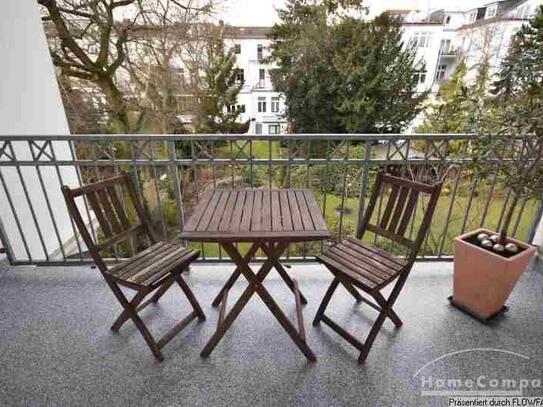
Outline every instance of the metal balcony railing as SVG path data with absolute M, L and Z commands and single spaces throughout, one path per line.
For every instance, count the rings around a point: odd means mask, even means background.
M 307 187 L 314 190 L 334 241 L 354 233 L 372 187 L 375 173 L 382 168 L 397 175 L 427 182 L 443 179 L 445 183 L 428 237 L 420 254 L 421 259 L 451 259 L 453 237 L 480 226 L 499 229 L 511 195 L 496 173 L 484 178 L 476 177 L 470 168 L 471 160 L 465 152 L 472 136 L 459 134 L 369 134 L 291 134 L 287 135 L 74 135 L 52 136 L 0 136 L 0 238 L 11 264 L 62 265 L 90 262 L 85 247 L 68 216 L 60 190 L 62 184 L 74 186 L 107 178 L 124 171 L 132 173 L 157 231 L 163 238 L 174 242 L 205 189 L 214 187 L 263 188 Z M 541 202 L 527 198 L 519 204 L 513 220 L 511 234 L 530 243 L 542 212 Z M 289 261 L 311 260 L 326 243 L 292 244 L 287 254 Z M 198 244 L 203 261 L 229 260 L 216 244 Z M 99 241 L 102 234 L 86 201 L 82 208 L 87 217 L 89 232 Z M 128 251 L 122 244 L 110 253 L 111 258 L 122 258 Z M 393 251 L 394 246 L 370 236 L 373 242 Z

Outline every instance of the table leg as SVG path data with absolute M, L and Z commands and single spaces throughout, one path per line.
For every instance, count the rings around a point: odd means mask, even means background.
M 279 274 L 293 293 L 295 292 L 294 284 L 284 267 L 278 260 L 274 265 Z M 263 251 L 269 256 L 268 252 L 270 249 L 269 245 L 263 244 L 262 247 Z M 300 292 L 301 303 L 303 304 L 307 304 L 307 301 L 303 294 Z
M 237 280 L 241 274 L 240 269 L 238 265 L 226 283 L 222 288 L 212 303 L 212 307 L 217 307 L 221 302 L 223 298 L 225 293 L 232 287 Z M 256 242 L 251 247 L 244 257 L 244 260 L 248 263 L 260 247 L 260 243 Z
M 203 350 L 201 356 L 208 356 L 217 344 L 251 297 L 256 292 L 305 356 L 311 361 L 316 361 L 316 357 L 305 341 L 283 312 L 263 285 L 262 282 L 271 269 L 277 262 L 282 253 L 287 248 L 287 243 L 279 243 L 274 247 L 268 247 L 267 254 L 268 258 L 256 275 L 251 269 L 247 261 L 240 255 L 238 251 L 232 243 L 223 243 L 222 246 L 236 264 L 240 271 L 249 281 L 249 285 L 238 300 Z
M 256 291 L 256 286 L 262 282 L 273 266 L 273 259 L 269 259 L 263 263 L 263 264 L 253 280 L 249 284 L 232 308 L 225 317 L 222 324 L 219 326 L 202 351 L 200 355 L 205 357 L 210 354 L 237 317 L 246 304 Z M 221 245 L 231 257 L 234 262 L 241 274 L 245 268 L 251 269 L 248 264 L 233 245 L 225 243 Z M 229 252 L 235 252 L 236 256 L 234 258 Z M 231 245 L 233 249 L 229 249 Z

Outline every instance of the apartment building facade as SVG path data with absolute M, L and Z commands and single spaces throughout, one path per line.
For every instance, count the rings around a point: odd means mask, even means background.
M 420 76 L 418 91 L 428 90 L 434 95 L 441 84 L 450 77 L 460 59 L 464 57 L 468 70 L 466 77 L 468 83 L 474 80 L 481 62 L 487 58 L 490 66 L 490 78 L 495 75 L 507 54 L 511 40 L 520 27 L 534 17 L 538 8 L 543 2 L 539 0 L 503 0 L 488 3 L 480 7 L 466 10 L 455 10 L 439 9 L 424 14 L 414 11 L 402 14 L 404 38 L 405 43 L 415 45 L 418 59 L 425 63 L 426 70 Z
M 240 80 L 243 80 L 243 86 L 238 97 L 238 108 L 241 112 L 238 121 L 243 122 L 249 121 L 250 125 L 248 132 L 252 134 L 279 134 L 287 132 L 287 123 L 285 115 L 285 102 L 282 93 L 275 91 L 271 79 L 270 73 L 274 65 L 265 61 L 269 54 L 270 41 L 267 36 L 272 27 L 229 27 L 226 33 L 230 46 L 234 47 L 236 55 L 236 64 Z

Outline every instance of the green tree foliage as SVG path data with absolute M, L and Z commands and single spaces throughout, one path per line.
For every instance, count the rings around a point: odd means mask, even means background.
M 233 49 L 226 49 L 224 38 L 224 27 L 212 27 L 207 44 L 206 54 L 207 58 L 204 69 L 204 75 L 200 92 L 195 124 L 196 132 L 201 133 L 246 133 L 250 123 L 238 123 L 237 119 L 241 113 L 236 107 L 237 98 L 243 84 L 236 81 L 236 56 Z
M 465 97 L 464 89 L 466 88 L 465 79 L 467 68 L 465 61 L 461 60 L 456 67 L 452 75 L 440 88 L 437 94 L 437 101 L 429 106 L 426 111 L 423 124 L 418 127 L 418 132 L 423 133 L 459 133 L 465 131 L 468 118 L 468 102 Z
M 484 161 L 493 158 L 501 159 L 500 164 L 493 166 L 492 171 L 498 171 L 512 192 L 512 198 L 501 228 L 502 241 L 505 240 L 515 208 L 519 200 L 525 197 L 541 196 L 543 188 L 543 13 L 543 5 L 535 18 L 521 28 L 513 38 L 508 55 L 501 66 L 492 90 L 493 97 L 490 101 L 490 108 L 477 106 L 477 120 L 473 120 L 474 128 L 478 136 L 473 146 L 474 159 L 481 164 L 477 167 L 480 172 L 487 172 L 489 167 L 484 165 Z M 515 156 L 516 160 L 509 160 Z
M 418 114 L 426 94 L 417 94 L 415 90 L 417 83 L 416 72 L 422 66 L 416 66 L 414 49 L 407 47 L 402 43 L 400 22 L 386 13 L 369 22 L 352 16 L 363 11 L 360 1 L 330 1 L 288 0 L 284 9 L 278 11 L 282 22 L 274 26 L 271 33 L 272 45 L 271 59 L 278 63 L 278 68 L 271 73 L 275 88 L 285 94 L 288 118 L 294 132 L 308 133 L 323 132 L 338 133 L 367 132 L 398 132 Z

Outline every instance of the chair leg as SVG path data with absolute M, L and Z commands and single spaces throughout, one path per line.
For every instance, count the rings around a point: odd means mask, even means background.
M 194 310 L 197 315 L 199 320 L 205 320 L 206 318 L 204 313 L 201 307 L 193 293 L 180 274 L 175 278 L 178 284 L 184 293 Z
M 162 361 L 164 360 L 162 353 L 153 337 L 141 319 L 137 314 L 135 307 L 128 301 L 120 288 L 113 281 L 106 280 L 108 284 L 124 309 L 124 311 L 128 316 L 133 321 L 137 328 L 139 330 L 151 351 L 157 360 Z M 141 291 L 136 294 L 145 297 L 146 293 L 145 291 Z M 140 298 L 140 302 L 144 298 Z
M 390 318 L 397 328 L 402 327 L 403 323 L 396 313 L 392 308 L 389 308 L 388 312 L 387 313 L 387 317 Z M 373 296 L 378 303 L 382 308 L 383 310 L 386 306 L 387 308 L 387 303 L 384 297 L 379 293 L 375 293 Z
M 377 319 L 374 323 L 364 343 L 364 346 L 359 356 L 358 361 L 360 364 L 364 363 L 375 340 L 377 335 L 381 328 L 387 316 L 387 310 L 383 309 L 380 313 Z
M 323 299 L 320 305 L 313 321 L 314 326 L 318 325 L 321 320 L 327 306 L 330 301 L 333 294 L 337 288 L 340 281 L 335 276 L 334 278 L 323 298 Z
M 352 284 L 348 283 L 349 282 L 342 281 L 341 283 L 354 298 L 355 298 L 356 302 L 362 302 L 363 300 L 361 295 Z
M 175 281 L 175 279 L 171 279 L 171 280 L 163 284 L 151 298 L 150 302 L 157 303 L 158 301 L 166 292 L 173 284 Z
M 371 330 L 364 344 L 364 347 L 359 356 L 358 361 L 360 364 L 364 363 L 372 346 L 374 341 L 386 318 L 389 317 L 396 325 L 396 322 L 401 322 L 395 313 L 392 308 L 403 287 L 409 273 L 405 273 L 400 276 L 387 300 L 378 292 L 372 294 L 372 295 L 381 307 L 381 311 Z M 395 321 L 396 317 L 398 321 Z
M 115 320 L 110 329 L 116 333 L 122 326 L 130 317 L 128 312 L 125 308 L 120 316 Z M 139 291 L 135 295 L 130 302 L 130 305 L 137 311 L 138 306 L 142 301 L 145 297 L 147 293 L 144 291 Z

